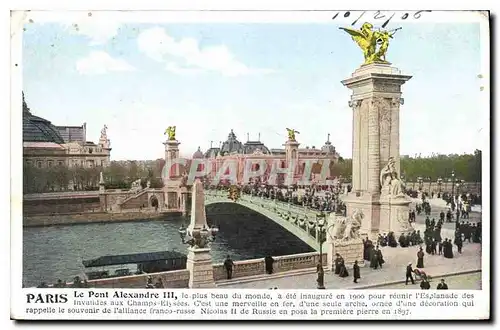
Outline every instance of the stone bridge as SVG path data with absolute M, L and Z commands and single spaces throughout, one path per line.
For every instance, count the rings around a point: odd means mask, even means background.
M 320 247 L 319 240 L 318 228 L 316 227 L 318 211 L 303 207 L 255 196 L 246 195 L 242 195 L 236 202 L 228 199 L 228 192 L 206 190 L 205 193 L 205 205 L 220 204 L 237 204 L 263 215 L 281 226 L 299 238 L 318 252 Z

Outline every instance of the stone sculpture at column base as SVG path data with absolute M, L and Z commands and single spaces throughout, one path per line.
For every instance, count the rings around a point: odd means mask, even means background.
M 188 250 L 187 261 L 187 265 L 186 267 L 190 275 L 188 287 L 191 288 L 214 288 L 215 284 L 213 270 L 212 260 L 209 248 L 203 248 L 189 247 Z
M 333 213 L 328 217 L 327 236 L 327 259 L 328 269 L 332 269 L 337 252 L 343 257 L 346 267 L 349 269 L 356 259 L 360 267 L 364 266 L 363 252 L 364 248 L 362 238 L 359 232 L 360 227 L 364 217 L 362 211 L 358 209 L 349 218 L 342 217 L 338 217 Z

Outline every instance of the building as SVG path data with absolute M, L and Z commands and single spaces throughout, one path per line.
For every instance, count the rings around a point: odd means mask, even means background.
M 244 168 L 247 160 L 266 160 L 268 171 L 264 174 L 262 180 L 266 180 L 273 164 L 281 160 L 281 166 L 286 168 L 286 149 L 270 149 L 264 143 L 260 141 L 260 133 L 258 141 L 250 141 L 247 135 L 247 142 L 243 143 L 238 140 L 233 130 L 231 130 L 226 141 L 222 142 L 219 147 L 210 147 L 207 151 L 203 153 L 200 148 L 193 154 L 193 158 L 205 158 L 208 162 L 209 171 L 208 177 L 214 177 L 226 160 L 231 160 L 237 162 L 238 166 L 238 181 L 242 183 Z M 331 170 L 327 174 L 327 179 L 334 177 L 333 169 L 333 165 L 337 163 L 340 157 L 331 143 L 328 136 L 327 140 L 321 149 L 317 149 L 315 146 L 302 148 L 297 149 L 297 168 L 296 173 L 297 177 L 301 176 L 305 169 L 305 160 L 315 160 L 312 167 L 312 181 L 320 174 L 323 162 L 328 159 Z M 258 170 L 258 164 L 254 164 L 254 170 Z
M 79 166 L 87 168 L 110 165 L 110 141 L 107 137 L 106 130 L 106 125 L 101 132 L 101 136 L 97 144 L 86 140 L 86 126 L 85 122 L 82 126 L 55 126 L 49 120 L 33 115 L 27 105 L 25 101 L 23 92 L 23 160 L 25 164 L 41 168 L 60 166 L 74 167 Z

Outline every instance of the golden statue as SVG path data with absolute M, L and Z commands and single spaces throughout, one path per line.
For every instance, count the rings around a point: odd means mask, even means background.
M 176 126 L 170 126 L 165 130 L 164 135 L 168 135 L 168 140 L 172 140 L 170 141 L 176 140 L 175 136 L 176 132 Z
M 386 59 L 386 55 L 389 44 L 389 39 L 393 38 L 393 34 L 401 28 L 389 31 L 378 30 L 380 31 L 373 31 L 373 25 L 369 23 L 364 23 L 359 31 L 358 30 L 347 28 L 340 28 L 351 35 L 352 38 L 358 45 L 362 49 L 365 61 L 364 64 L 378 63 L 391 64 Z
M 286 128 L 286 129 L 288 133 L 288 137 L 289 141 L 296 141 L 295 134 L 299 134 L 301 133 L 293 129 Z

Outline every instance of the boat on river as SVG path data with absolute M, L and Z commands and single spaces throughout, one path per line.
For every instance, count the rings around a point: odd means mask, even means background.
M 87 280 L 126 276 L 147 273 L 154 273 L 168 271 L 186 269 L 187 256 L 177 251 L 161 251 L 159 252 L 154 252 L 130 254 L 118 255 L 108 255 L 88 260 L 83 260 L 82 263 L 90 271 L 85 273 Z M 127 266 L 136 264 L 136 269 L 134 272 Z M 115 268 L 113 269 L 104 269 L 106 268 Z M 102 268 L 99 270 L 95 269 Z

